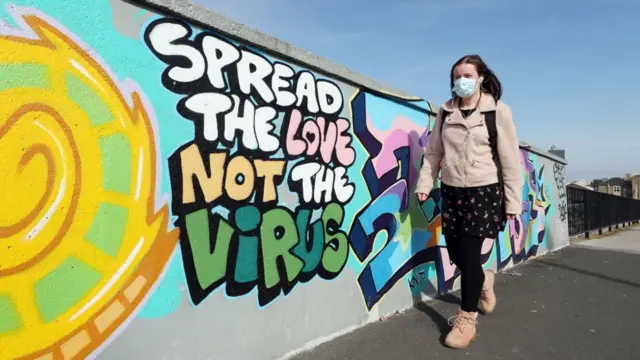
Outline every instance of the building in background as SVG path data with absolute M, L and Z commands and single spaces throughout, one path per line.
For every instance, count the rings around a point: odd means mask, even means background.
M 631 194 L 632 192 L 631 197 L 634 199 L 640 200 L 640 174 L 627 174 L 629 175 L 625 176 L 625 180 L 629 181 L 631 184 L 631 189 L 632 187 Z
M 594 191 L 595 189 L 585 180 L 577 180 L 579 181 L 574 181 L 570 182 L 567 186 L 571 186 L 572 187 L 581 189 L 585 190 Z
M 614 177 L 609 179 L 600 179 L 592 181 L 591 186 L 595 191 L 601 192 L 618 196 L 633 198 L 633 192 L 632 181 L 628 180 L 618 177 Z
M 565 159 L 565 151 L 564 149 L 560 149 L 554 145 L 553 144 L 549 150 L 550 153 L 559 157 L 563 159 Z

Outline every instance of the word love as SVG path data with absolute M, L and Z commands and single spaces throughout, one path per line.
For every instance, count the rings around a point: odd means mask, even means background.
M 348 132 L 350 125 L 346 119 L 339 118 L 334 122 L 327 122 L 323 116 L 317 117 L 316 121 L 310 120 L 302 122 L 302 115 L 300 111 L 296 109 L 292 111 L 288 121 L 288 127 L 286 135 L 285 153 L 292 157 L 299 156 L 303 154 L 307 157 L 315 157 L 319 154 L 322 161 L 327 164 L 333 161 L 344 166 L 351 166 L 355 160 L 355 150 L 350 146 L 352 139 Z

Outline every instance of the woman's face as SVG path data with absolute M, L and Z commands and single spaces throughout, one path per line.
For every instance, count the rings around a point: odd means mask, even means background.
M 454 68 L 454 81 L 458 79 L 463 77 L 476 80 L 479 78 L 479 75 L 475 65 L 467 63 L 462 63 L 464 64 L 460 64 Z

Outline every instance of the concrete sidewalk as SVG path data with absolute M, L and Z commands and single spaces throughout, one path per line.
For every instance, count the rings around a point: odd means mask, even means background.
M 530 359 L 587 360 L 640 359 L 640 255 L 620 250 L 629 250 L 619 244 L 627 242 L 632 247 L 640 242 L 640 229 L 629 229 L 599 240 L 596 244 L 584 242 L 513 268 L 498 276 L 496 286 L 499 302 L 495 314 L 479 317 L 478 340 L 468 350 L 452 350 L 440 345 L 448 329 L 447 318 L 455 314 L 458 304 L 458 294 L 449 295 L 428 305 L 420 304 L 416 308 L 355 331 L 293 358 L 297 360 L 350 360 L 499 359 Z M 606 250 L 607 242 L 616 250 Z
M 633 227 L 624 229 L 610 236 L 605 235 L 596 239 L 577 242 L 575 244 L 576 246 L 590 248 L 614 250 L 633 253 L 640 254 L 640 226 L 635 226 Z

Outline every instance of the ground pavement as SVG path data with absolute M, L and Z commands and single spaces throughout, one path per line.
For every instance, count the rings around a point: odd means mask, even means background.
M 448 331 L 447 318 L 455 314 L 459 295 L 455 293 L 429 304 L 421 304 L 406 312 L 367 326 L 292 358 L 296 360 L 369 360 L 458 359 L 517 360 L 521 359 L 598 360 L 640 359 L 640 228 L 630 228 L 604 238 L 577 243 L 559 251 L 518 266 L 498 275 L 496 285 L 499 303 L 494 314 L 479 317 L 478 340 L 468 350 L 451 350 L 442 345 L 444 334 Z

